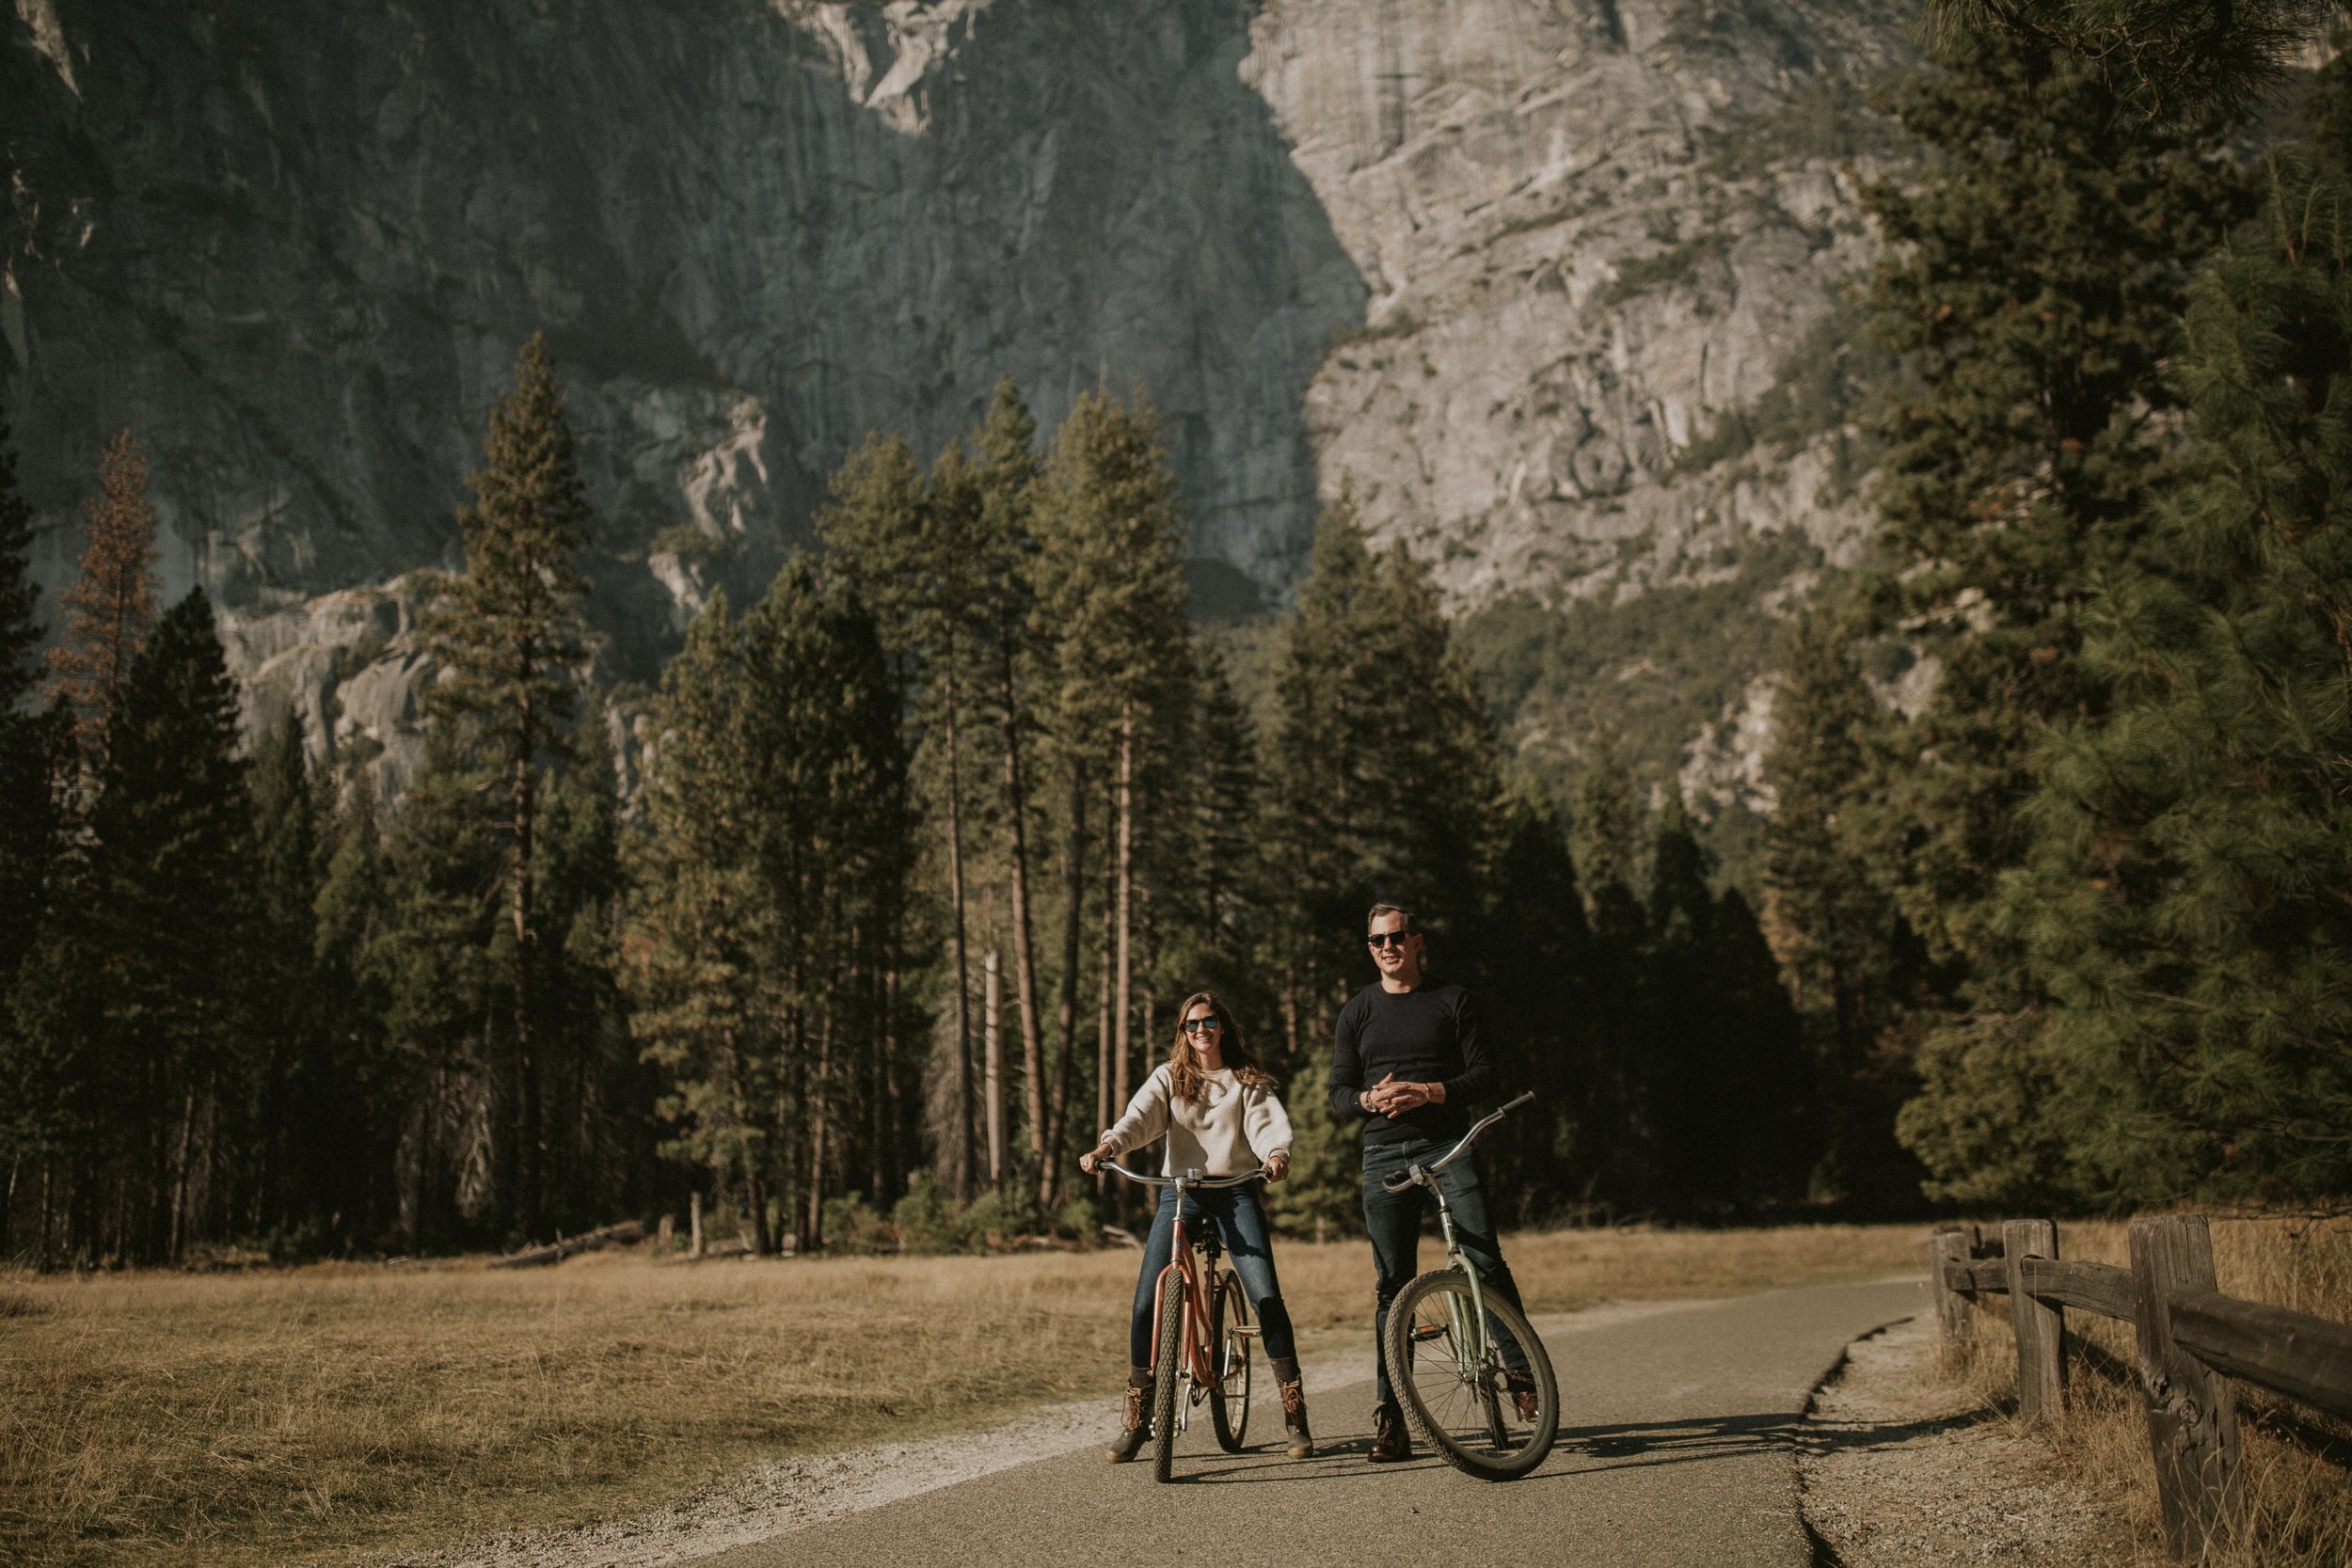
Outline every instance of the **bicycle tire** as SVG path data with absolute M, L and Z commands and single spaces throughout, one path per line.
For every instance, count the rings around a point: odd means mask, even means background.
M 1484 1480 L 1500 1481 L 1525 1475 L 1541 1464 L 1556 1439 L 1560 1411 L 1556 1379 L 1544 1348 L 1519 1310 L 1490 1295 L 1484 1298 L 1489 1323 L 1489 1341 L 1484 1364 L 1465 1367 L 1456 1354 L 1454 1323 L 1470 1311 L 1470 1286 L 1466 1275 L 1450 1268 L 1424 1273 L 1407 1284 L 1389 1308 L 1383 1348 L 1391 1381 L 1411 1430 L 1456 1468 Z M 1516 1339 L 1525 1355 L 1538 1403 L 1534 1419 L 1523 1422 L 1502 1389 L 1503 1360 L 1490 1334 L 1497 1323 Z M 1497 1426 L 1504 1432 L 1502 1443 L 1493 1436 Z
M 1229 1453 L 1242 1452 L 1248 1420 L 1252 1365 L 1250 1336 L 1233 1331 L 1248 1327 L 1248 1306 L 1238 1277 L 1230 1272 L 1220 1273 L 1217 1289 L 1212 1300 L 1211 1351 L 1218 1376 L 1210 1397 L 1212 1423 L 1219 1447 Z
M 1154 1472 L 1157 1482 L 1171 1481 L 1179 1382 L 1187 1376 L 1182 1329 L 1185 1305 L 1183 1274 L 1171 1269 L 1162 1279 L 1159 1305 L 1159 1319 L 1154 1362 L 1155 1370 L 1153 1425 Z

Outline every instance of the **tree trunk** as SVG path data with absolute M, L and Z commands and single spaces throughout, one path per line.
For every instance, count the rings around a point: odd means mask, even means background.
M 961 797 L 956 647 L 952 629 L 947 638 L 944 663 L 948 784 L 947 795 L 948 864 L 954 947 L 954 1009 L 957 1046 L 954 1064 L 955 1127 L 954 1190 L 959 1202 L 968 1202 L 972 1196 L 975 1161 L 972 1043 L 968 1014 L 970 979 L 967 947 L 965 901 L 961 849 Z
M 535 744 L 535 718 L 527 701 L 520 719 L 511 786 L 515 841 L 511 879 L 511 916 L 515 944 L 514 1069 L 515 1080 L 516 1215 L 525 1235 L 535 1234 L 539 1222 L 539 1085 L 533 1037 L 533 878 L 532 864 L 534 825 L 535 785 L 532 764 Z
M 1024 799 L 1010 641 L 1000 639 L 1005 783 L 1010 836 L 1012 913 L 1017 1009 L 1021 1020 L 1030 1152 L 1041 1166 L 1045 1154 L 1044 1078 L 1028 891 Z
M 1113 927 L 1115 902 L 1111 888 L 1105 886 L 1098 989 L 1097 1129 L 1107 1128 L 1127 1101 L 1127 1069 L 1123 1058 L 1115 1061 L 1113 1052 L 1114 1033 L 1112 1012 L 1115 979 L 1113 972 L 1115 938 Z M 1105 865 L 1106 882 L 1112 869 Z
M 183 1219 L 189 1190 L 190 1157 L 195 1117 L 196 1092 L 192 1084 L 184 1092 L 174 1157 L 170 1204 L 164 1260 L 175 1264 L 180 1260 L 183 1227 Z
M 803 1218 L 800 1223 L 797 1250 L 803 1255 L 820 1251 L 823 1244 L 821 1220 L 825 1183 L 827 1149 L 827 1085 L 833 1028 L 832 1010 L 830 1006 L 818 1026 L 817 1049 L 807 1102 L 807 1170 Z
M 1117 968 L 1114 1024 L 1118 1076 L 1123 1088 L 1132 1058 L 1133 919 L 1133 792 L 1135 733 L 1133 701 L 1122 702 L 1118 802 L 1116 911 L 1117 931 Z
M 1007 1128 L 1004 1075 L 1005 1065 L 1001 1022 L 1001 978 L 998 954 L 993 949 L 985 956 L 984 1028 L 985 1054 L 984 1094 L 989 1162 L 989 1176 L 992 1186 L 1000 1187 L 1006 1177 Z
M 1086 768 L 1082 760 L 1073 759 L 1071 769 L 1063 879 L 1065 900 L 1057 1027 L 1057 1058 L 1039 1174 L 1040 1205 L 1051 1212 L 1059 1185 L 1058 1158 L 1074 1044 L 1083 911 L 1086 785 Z

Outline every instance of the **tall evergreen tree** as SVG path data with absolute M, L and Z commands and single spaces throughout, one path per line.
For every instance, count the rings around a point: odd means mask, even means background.
M 465 571 L 447 578 L 427 623 L 428 643 L 443 671 L 429 695 L 437 710 L 463 717 L 495 783 L 511 959 L 511 1124 L 505 1144 L 512 1185 L 507 1200 L 525 1231 L 535 1229 L 542 1212 L 542 1045 L 538 1032 L 534 837 L 543 761 L 564 751 L 580 666 L 587 656 L 580 606 L 588 589 L 574 562 L 591 515 L 564 410 L 564 394 L 541 335 L 533 335 L 516 356 L 516 389 L 489 411 L 482 467 L 469 478 L 477 501 L 459 513 L 467 557 Z
M 19 1182 L 51 1141 L 35 1132 L 56 1109 L 56 1086 L 34 1062 L 33 1043 L 14 1022 L 14 996 L 25 958 L 39 940 L 68 866 L 61 787 L 71 730 L 63 709 L 43 713 L 24 711 L 39 679 L 36 654 L 43 633 L 37 616 L 39 593 L 29 572 L 32 512 L 18 491 L 5 410 L 0 408 L 0 907 L 11 914 L 0 927 L 0 1101 L 13 1107 L 0 1114 L 0 1160 L 8 1170 L 0 1187 L 0 1258 L 14 1251 L 10 1225 Z
M 1009 376 L 996 384 L 984 422 L 972 440 L 979 467 L 980 507 L 973 547 L 977 617 L 982 626 L 1000 745 L 1001 812 L 1007 839 L 1009 939 L 1014 959 L 1014 1000 L 1021 1031 L 1023 1077 L 1027 1084 L 1043 1083 L 1044 1051 L 1035 945 L 1029 835 L 1036 661 L 1032 648 L 1033 566 L 1038 548 L 1035 517 L 1042 467 L 1034 448 L 1036 425 Z
M 1111 818 L 1102 834 L 1108 856 L 1109 1035 L 1096 1071 L 1115 1077 L 1133 1055 L 1137 828 L 1165 814 L 1137 808 L 1151 756 L 1173 731 L 1191 696 L 1190 639 L 1186 624 L 1182 518 L 1154 410 L 1139 396 L 1125 404 L 1098 390 L 1082 395 L 1057 436 L 1044 468 L 1038 507 L 1037 617 L 1041 642 L 1050 637 L 1055 748 L 1063 792 L 1063 914 L 1056 1061 L 1049 1098 L 1031 1088 L 1041 1205 L 1053 1208 L 1064 1162 L 1059 1154 L 1074 1058 L 1089 798 L 1101 792 Z
M 123 1197 L 115 1245 L 129 1258 L 176 1260 L 197 1229 L 215 1218 L 224 1145 L 223 1111 L 250 1095 L 253 1081 L 254 957 L 261 922 L 251 877 L 254 815 L 238 734 L 238 693 L 216 634 L 210 602 L 199 587 L 160 620 L 131 670 L 109 728 L 106 772 L 89 824 L 98 847 L 96 888 L 108 983 L 102 1048 L 112 1112 L 112 1182 Z
M 1931 960 L 1958 974 L 1957 993 L 1920 1048 L 1925 1095 L 1977 1094 L 1968 1082 L 2010 1070 L 1991 1059 L 1971 1069 L 1965 1055 L 1994 1038 L 2030 1054 L 2038 1007 L 2020 952 L 1996 917 L 1998 879 L 2026 857 L 2030 835 L 2019 809 L 2034 785 L 2034 748 L 2052 724 L 2100 711 L 2101 681 L 2078 657 L 2084 608 L 2097 576 L 2132 552 L 2142 495 L 2165 468 L 2162 436 L 2176 405 L 2157 372 L 2172 341 L 2187 273 L 2243 209 L 2243 182 L 2217 151 L 2224 122 L 2211 114 L 2161 122 L 2141 112 L 2130 87 L 2036 35 L 1961 30 L 1896 98 L 1897 115 L 1935 154 L 1916 187 L 1874 186 L 1867 198 L 1891 247 L 1873 277 L 1874 330 L 1902 356 L 1911 388 L 1889 406 L 1878 494 L 1887 561 L 1872 598 L 1881 632 L 1918 643 L 1939 669 L 1932 700 L 1884 738 L 1880 772 L 1853 800 L 1876 803 L 1873 853 Z M 2019 1126 L 2021 1151 L 2042 1135 Z
M 1883 884 L 1873 877 L 1853 804 L 1869 775 L 1868 745 L 1880 718 L 1854 654 L 1852 637 L 1831 611 L 1815 609 L 1797 619 L 1784 659 L 1763 777 L 1777 800 L 1765 833 L 1765 924 L 1805 1035 L 1824 1155 L 1812 1185 L 1817 1197 L 1896 1206 L 1915 1196 L 1922 1170 L 1894 1136 L 1895 1114 L 1915 1085 L 1897 1025 L 1925 980 L 1917 945 Z
M 2344 1130 L 2352 1115 L 2352 933 L 2341 885 L 2352 838 L 2344 805 L 2352 763 L 2352 73 L 2341 56 L 2323 69 L 2312 99 L 2312 139 L 2274 161 L 2273 211 L 2198 284 L 2178 383 L 2193 416 L 2186 481 L 2157 506 L 2153 546 L 2106 578 L 2086 660 L 2116 695 L 2107 721 L 2069 725 L 2051 745 L 2044 783 L 2028 815 L 2040 836 L 2033 864 L 2010 879 L 2007 908 L 2054 1003 L 2046 1038 L 2059 1102 L 2075 1134 L 2072 1176 L 2097 1196 L 2123 1202 L 2339 1196 L 2352 1190 Z M 1979 1191 L 2006 1173 L 1948 1136 L 1922 1137 L 1924 1150 L 1954 1190 Z
M 79 578 L 61 594 L 61 603 L 71 612 L 63 640 L 48 653 L 53 692 L 67 704 L 73 716 L 75 739 L 87 768 L 95 773 L 104 766 L 109 730 L 137 653 L 156 618 L 153 565 L 155 515 L 148 492 L 148 467 L 135 437 L 127 428 L 109 444 L 101 462 L 101 496 L 87 504 L 87 538 Z

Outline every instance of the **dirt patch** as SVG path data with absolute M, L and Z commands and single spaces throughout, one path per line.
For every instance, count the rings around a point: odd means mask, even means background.
M 2022 1433 L 1965 1386 L 1938 1382 L 1933 1322 L 1923 1314 L 1855 1342 L 1839 1371 L 1818 1394 L 1798 1443 L 1803 1511 L 1828 1561 L 1841 1568 L 1957 1568 L 1996 1563 L 2008 1568 L 2122 1568 L 2135 1559 L 2119 1503 L 2053 1476 L 2048 1447 Z

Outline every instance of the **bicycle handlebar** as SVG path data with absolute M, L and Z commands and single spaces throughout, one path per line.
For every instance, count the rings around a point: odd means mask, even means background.
M 1383 1189 L 1391 1193 L 1399 1193 L 1443 1169 L 1467 1151 L 1486 1130 L 1512 1111 L 1534 1100 L 1533 1091 L 1527 1091 L 1498 1108 L 1470 1128 L 1453 1149 L 1427 1166 L 1414 1166 L 1383 1179 Z
M 1098 1169 L 1106 1168 L 1140 1184 L 1151 1186 L 1176 1186 L 1220 1188 L 1235 1186 L 1264 1177 L 1265 1171 L 1263 1165 L 1249 1172 L 1227 1178 L 1210 1178 L 1190 1172 L 1179 1177 L 1149 1176 L 1131 1171 L 1112 1160 L 1098 1163 Z

